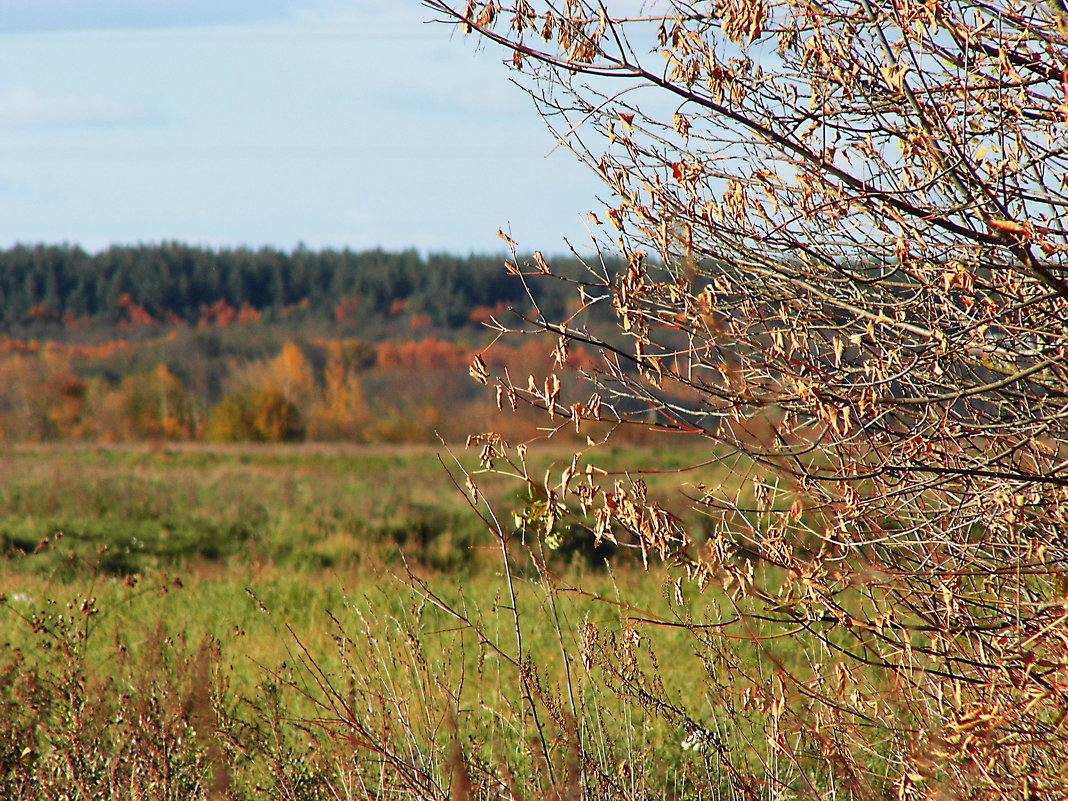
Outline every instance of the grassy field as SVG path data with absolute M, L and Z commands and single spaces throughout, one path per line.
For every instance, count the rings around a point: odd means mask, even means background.
M 543 565 L 515 547 L 508 562 L 441 462 L 457 467 L 449 454 L 430 448 L 68 448 L 8 448 L 0 462 L 0 615 L 0 798 L 466 798 L 495 787 L 521 797 L 597 785 L 602 797 L 685 796 L 720 785 L 712 753 L 681 744 L 716 717 L 704 654 L 693 649 L 691 625 L 715 623 L 726 613 L 709 595 L 688 591 L 682 605 L 669 572 L 620 557 L 608 569 L 578 554 L 541 553 Z M 602 465 L 643 465 L 668 471 L 693 461 L 693 454 L 650 449 L 605 451 Z M 504 519 L 523 507 L 522 488 L 513 481 L 479 478 L 480 490 Z M 649 474 L 650 492 L 661 492 L 687 478 L 667 472 Z M 530 455 L 540 471 L 569 457 L 559 449 Z M 476 469 L 476 454 L 460 453 L 465 469 Z

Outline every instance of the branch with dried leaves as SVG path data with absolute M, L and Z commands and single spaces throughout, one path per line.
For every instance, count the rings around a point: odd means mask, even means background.
M 598 248 L 622 255 L 626 267 L 614 272 L 592 258 L 587 279 L 576 281 L 577 311 L 563 322 L 536 315 L 517 328 L 499 327 L 499 337 L 547 335 L 557 341 L 555 367 L 522 383 L 476 362 L 472 372 L 512 407 L 525 400 L 591 437 L 581 455 L 628 428 L 670 432 L 705 443 L 738 478 L 690 494 L 708 522 L 698 535 L 639 489 L 572 470 L 553 480 L 553 497 L 592 515 L 591 527 L 676 562 L 700 587 L 717 586 L 737 600 L 742 613 L 789 630 L 813 672 L 806 704 L 793 711 L 797 733 L 828 726 L 840 736 L 790 746 L 798 795 L 829 764 L 828 782 L 856 797 L 872 791 L 919 799 L 937 786 L 972 798 L 1068 793 L 1057 766 L 1068 756 L 1063 710 L 1068 688 L 1068 471 L 1068 81 L 1068 16 L 1061 5 L 1008 0 L 974 3 L 724 0 L 715 4 L 653 3 L 639 16 L 597 2 L 428 2 L 435 15 L 509 51 L 517 79 L 560 141 L 602 177 L 610 200 L 591 212 Z M 601 360 L 579 378 L 565 368 L 568 346 L 596 350 Z M 551 280 L 540 267 L 514 257 L 510 269 L 527 281 Z M 853 685 L 847 712 L 826 687 Z M 866 676 L 831 681 L 832 663 Z M 611 311 L 611 327 L 590 312 Z

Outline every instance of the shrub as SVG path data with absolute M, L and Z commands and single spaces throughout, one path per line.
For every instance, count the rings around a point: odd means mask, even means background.
M 235 442 L 281 442 L 298 440 L 303 437 L 304 427 L 300 412 L 294 404 L 287 400 L 281 391 L 272 388 L 247 391 L 226 397 L 213 411 L 207 424 L 206 437 L 208 441 L 220 443 Z

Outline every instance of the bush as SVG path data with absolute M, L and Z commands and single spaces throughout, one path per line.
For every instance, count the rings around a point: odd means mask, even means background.
M 247 391 L 226 397 L 213 411 L 207 424 L 206 437 L 208 441 L 220 443 L 247 442 L 287 442 L 301 439 L 305 431 L 299 408 L 285 398 L 281 391 L 272 388 Z

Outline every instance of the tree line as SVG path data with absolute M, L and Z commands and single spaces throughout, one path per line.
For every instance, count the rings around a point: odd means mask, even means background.
M 76 245 L 20 244 L 0 252 L 0 328 L 11 335 L 79 320 L 105 326 L 126 323 L 192 323 L 230 313 L 276 321 L 297 310 L 303 314 L 348 323 L 381 320 L 403 311 L 419 316 L 435 327 L 456 328 L 470 323 L 474 312 L 530 303 L 523 285 L 504 269 L 501 258 L 489 256 L 420 255 L 417 251 L 312 250 L 301 246 L 289 252 L 272 248 L 211 248 L 167 241 L 159 244 L 115 245 L 93 254 Z M 539 307 L 562 312 L 566 300 L 562 285 L 547 283 L 536 291 Z M 557 258 L 544 260 L 553 271 L 576 275 L 582 267 L 575 258 Z

